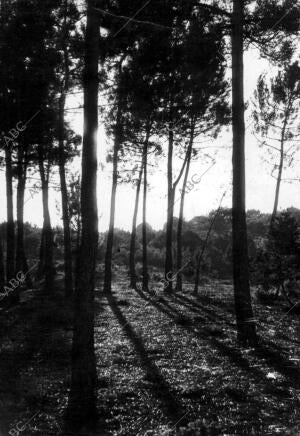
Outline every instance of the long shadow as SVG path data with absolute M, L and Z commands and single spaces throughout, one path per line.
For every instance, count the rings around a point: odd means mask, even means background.
M 197 298 L 197 300 L 203 304 L 207 303 L 221 308 L 225 311 L 233 315 L 234 315 L 234 311 L 233 307 L 230 307 L 234 304 L 233 303 L 221 301 L 220 299 L 215 299 L 207 295 L 204 295 L 198 294 L 196 298 Z
M 265 373 L 259 369 L 250 365 L 249 361 L 242 355 L 240 351 L 223 343 L 215 338 L 213 333 L 209 328 L 201 326 L 196 329 L 188 325 L 181 325 L 180 327 L 194 334 L 203 340 L 209 341 L 212 345 L 224 355 L 235 365 L 246 371 L 256 379 L 255 381 L 261 381 L 267 385 Z M 292 362 L 288 361 L 285 357 L 274 351 L 264 345 L 259 345 L 255 353 L 258 357 L 262 357 L 266 359 L 268 364 L 282 374 L 289 378 L 290 381 L 297 384 L 298 387 L 300 371 Z M 175 318 L 164 309 L 157 304 L 152 302 L 153 306 L 173 319 Z
M 199 309 L 200 312 L 205 312 L 210 320 L 215 322 L 217 320 L 222 320 L 228 325 L 234 328 L 235 324 L 230 322 L 227 318 L 220 314 L 215 312 L 214 310 L 207 307 L 181 294 L 175 294 L 176 298 L 180 301 L 180 304 L 184 304 L 187 306 L 185 307 L 193 308 L 194 312 L 195 311 L 195 307 Z
M 300 370 L 293 362 L 288 360 L 281 354 L 283 351 L 281 347 L 277 344 L 272 342 L 266 343 L 261 340 L 253 352 L 257 355 L 257 357 L 265 359 L 269 366 L 273 367 L 277 371 L 289 379 L 291 383 L 296 383 L 297 387 L 300 385 Z M 179 299 L 182 299 L 190 302 L 190 304 L 193 304 L 193 301 L 187 298 L 188 297 L 178 296 Z M 234 324 L 228 322 L 226 323 L 234 326 Z M 202 309 L 206 311 L 208 309 L 204 308 Z
M 176 320 L 177 315 L 182 315 L 182 313 L 177 310 L 173 308 L 168 304 L 164 304 L 162 303 L 163 299 L 161 302 L 156 301 L 152 298 L 148 297 L 143 291 L 136 287 L 136 291 L 139 296 L 143 299 L 148 302 L 162 312 L 174 320 Z
M 295 365 L 292 361 L 288 360 L 281 354 L 276 351 L 269 346 L 272 346 L 278 348 L 277 345 L 271 342 L 268 344 L 262 342 L 258 344 L 255 350 L 255 354 L 260 358 L 262 358 L 271 366 L 278 372 L 287 378 L 295 387 L 299 388 L 300 384 L 300 368 Z
M 168 383 L 163 377 L 154 362 L 149 357 L 146 349 L 140 337 L 135 332 L 130 324 L 127 320 L 118 306 L 115 298 L 111 295 L 107 295 L 107 300 L 112 311 L 128 338 L 132 343 L 147 373 L 148 379 L 152 381 L 153 385 L 153 390 L 160 401 L 163 409 L 174 426 L 180 421 L 181 425 L 186 421 L 183 417 L 186 411 L 184 407 L 176 397 Z

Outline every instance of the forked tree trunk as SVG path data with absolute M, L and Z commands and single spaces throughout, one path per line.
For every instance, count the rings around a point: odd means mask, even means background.
M 182 188 L 180 202 L 180 206 L 178 222 L 177 231 L 177 275 L 176 288 L 177 292 L 182 292 L 182 274 L 181 270 L 182 266 L 182 239 L 183 219 L 184 205 L 187 183 L 189 174 L 192 148 L 194 139 L 194 125 L 192 125 L 190 136 L 190 141 L 187 152 L 185 173 Z
M 140 193 L 141 184 L 143 172 L 143 163 L 142 161 L 137 182 L 136 191 L 135 203 L 134 210 L 132 225 L 131 237 L 130 242 L 129 267 L 130 279 L 130 287 L 136 290 L 137 283 L 137 279 L 135 267 L 135 261 L 136 239 L 136 227 L 138 210 Z
M 100 27 L 100 23 L 93 8 L 102 4 L 95 0 L 87 0 L 87 17 L 85 42 L 84 93 L 84 128 L 82 158 L 81 200 L 82 234 L 76 281 L 74 316 L 71 387 L 67 415 L 67 428 L 71 429 L 79 434 L 81 429 L 95 422 L 96 416 L 96 382 L 97 378 L 94 342 L 94 297 L 95 273 L 98 239 L 97 181 L 97 142 L 98 120 L 98 70 Z
M 173 273 L 173 255 L 172 251 L 173 229 L 173 220 L 174 198 L 174 193 L 172 179 L 173 174 L 172 170 L 173 150 L 174 135 L 172 130 L 170 128 L 169 132 L 168 151 L 168 160 L 167 181 L 168 185 L 167 204 L 167 214 L 166 237 L 166 246 L 165 269 L 165 278 L 169 281 L 164 292 L 171 293 L 173 289 L 172 282 L 169 278 Z
M 237 325 L 237 332 L 238 340 L 244 344 L 256 344 L 256 328 L 253 316 L 249 282 L 247 229 L 246 224 L 245 201 L 245 132 L 244 110 L 245 112 L 243 82 L 244 78 L 243 57 L 243 34 L 244 12 L 244 0 L 233 0 L 232 31 L 232 111 L 233 137 L 233 201 L 232 214 L 233 220 L 232 224 L 233 240 L 233 268 L 234 290 L 235 306 Z
M 7 281 L 14 278 L 15 274 L 15 231 L 14 224 L 13 201 L 13 186 L 12 163 L 12 156 L 11 151 L 7 146 L 5 150 L 6 162 L 6 186 L 7 208 L 7 219 L 6 242 L 6 251 L 7 255 L 6 260 L 6 273 Z
M 116 196 L 118 176 L 118 156 L 121 143 L 121 120 L 122 116 L 121 93 L 121 88 L 120 75 L 119 77 L 118 104 L 116 120 L 115 133 L 114 145 L 113 158 L 113 165 L 112 188 L 111 194 L 110 215 L 109 228 L 107 238 L 107 244 L 105 258 L 104 290 L 105 293 L 111 293 L 112 275 L 112 255 L 113 251 L 114 231 L 115 216 Z
M 65 167 L 64 139 L 64 119 L 65 97 L 64 92 L 63 92 L 60 99 L 59 106 L 59 172 L 60 176 L 61 196 L 62 206 L 63 220 L 64 242 L 64 261 L 65 283 L 65 296 L 68 298 L 73 295 L 72 264 L 72 256 L 71 241 L 70 222 L 68 204 L 68 196 L 66 180 Z

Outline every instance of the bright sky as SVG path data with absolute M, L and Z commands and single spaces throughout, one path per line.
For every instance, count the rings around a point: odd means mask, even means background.
M 203 144 L 212 148 L 206 151 L 212 153 L 217 152 L 216 163 L 203 178 L 186 197 L 184 218 L 188 220 L 196 216 L 206 214 L 213 209 L 217 208 L 224 191 L 228 191 L 222 206 L 231 207 L 231 147 L 232 137 L 230 127 L 217 140 Z M 273 204 L 275 188 L 275 180 L 270 176 L 269 169 L 262 159 L 263 152 L 259 147 L 252 132 L 253 126 L 248 126 L 246 133 L 246 171 L 247 195 L 246 199 L 247 209 L 258 209 L 264 212 L 271 212 Z M 166 220 L 166 195 L 167 191 L 166 170 L 167 163 L 166 158 L 160 158 L 157 165 L 149 176 L 148 215 L 147 221 L 153 228 L 158 229 L 162 228 Z M 104 170 L 99 169 L 98 176 L 98 191 L 99 231 L 107 230 L 109 217 L 112 165 L 106 163 L 106 156 L 108 145 L 104 132 L 103 126 L 99 125 L 98 158 L 105 166 Z M 251 123 L 251 103 L 258 76 L 263 72 L 272 68 L 265 60 L 260 59 L 256 49 L 250 49 L 245 54 L 245 98 L 250 104 L 249 108 L 246 113 L 246 127 Z M 126 185 L 120 185 L 117 193 L 116 226 L 130 231 L 133 211 L 135 192 L 132 186 Z M 291 206 L 300 207 L 300 190 L 299 181 L 292 184 L 282 184 L 279 204 L 281 210 Z M 37 194 L 32 199 L 27 192 L 25 208 L 25 220 L 41 226 L 42 222 L 42 209 L 41 194 Z M 51 189 L 50 196 L 51 217 L 53 225 L 61 225 L 60 214 L 57 209 L 57 205 L 60 201 L 60 193 Z M 0 172 L 0 191 L 2 199 L 0 210 L 0 220 L 5 220 L 6 212 L 4 171 Z M 194 175 L 194 180 L 198 180 L 200 175 L 208 169 L 208 164 L 199 160 L 191 165 L 190 178 Z M 78 111 L 69 115 L 72 127 L 77 132 L 81 134 L 83 122 L 82 111 Z M 68 103 L 70 108 L 82 105 L 81 96 L 72 97 Z M 59 179 L 55 175 L 51 178 L 53 183 L 57 183 Z M 179 166 L 179 160 L 174 165 L 174 174 Z M 178 214 L 179 201 L 175 206 L 175 215 Z M 80 162 L 74 163 L 74 168 L 80 169 Z M 39 178 L 38 173 L 34 177 Z M 141 218 L 140 213 L 138 223 Z

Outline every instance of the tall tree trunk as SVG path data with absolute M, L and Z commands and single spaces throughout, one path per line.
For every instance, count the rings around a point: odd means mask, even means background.
M 233 270 L 234 288 L 235 306 L 237 325 L 237 332 L 238 340 L 244 344 L 252 344 L 256 343 L 256 328 L 253 316 L 249 282 L 248 257 L 248 249 L 246 219 L 245 204 L 245 147 L 244 94 L 243 39 L 244 7 L 244 0 L 233 0 L 232 31 L 232 111 L 233 137 L 233 203 L 232 214 L 233 220 L 232 224 L 233 238 Z
M 45 174 L 45 172 L 43 160 L 39 159 L 39 166 L 41 178 L 42 190 L 43 217 L 43 233 L 44 241 L 42 241 L 43 248 L 44 252 L 45 272 L 45 292 L 48 294 L 53 291 L 54 279 L 53 252 L 53 233 L 51 223 L 49 207 L 49 176 Z
M 202 253 L 198 252 L 195 258 L 195 268 L 196 266 L 195 279 L 194 286 L 193 295 L 197 296 L 198 295 L 199 285 L 200 276 L 201 260 L 201 254 Z
M 40 244 L 39 257 L 39 261 L 37 273 L 36 275 L 38 279 L 42 278 L 45 272 L 45 228 L 44 223 L 43 221 L 43 226 L 41 232 Z
M 137 279 L 135 267 L 135 260 L 136 238 L 136 227 L 138 210 L 140 193 L 141 184 L 143 172 L 143 163 L 142 161 L 136 188 L 136 193 L 134 211 L 132 225 L 131 237 L 130 242 L 129 267 L 130 277 L 130 287 L 136 290 L 137 283 Z
M 166 237 L 166 246 L 165 269 L 165 278 L 169 281 L 164 292 L 171 293 L 173 289 L 172 282 L 169 278 L 173 271 L 173 255 L 172 251 L 173 229 L 173 220 L 174 198 L 174 193 L 172 179 L 173 174 L 172 170 L 173 150 L 174 134 L 171 127 L 169 131 L 168 154 L 168 168 L 167 175 L 168 189 L 167 214 Z
M 65 97 L 64 91 L 63 90 L 59 103 L 59 168 L 61 191 L 61 195 L 63 218 L 64 244 L 64 260 L 65 282 L 65 294 L 67 298 L 71 297 L 73 293 L 72 274 L 72 256 L 71 241 L 70 222 L 68 204 L 68 196 L 66 180 L 65 167 L 64 140 L 64 119 Z
M 147 204 L 147 176 L 148 154 L 148 146 L 150 131 L 149 127 L 147 131 L 143 149 L 143 165 L 144 173 L 143 196 L 143 205 L 142 228 L 142 252 L 143 268 L 143 272 L 142 287 L 143 291 L 147 292 L 149 291 L 148 286 L 149 279 L 148 276 L 148 271 L 147 248 L 147 224 L 146 220 Z
M 182 292 L 182 275 L 181 271 L 182 265 L 182 238 L 183 220 L 184 204 L 187 184 L 190 167 L 191 157 L 192 148 L 194 139 L 194 123 L 191 129 L 189 146 L 188 147 L 186 161 L 186 166 L 184 178 L 182 188 L 180 202 L 180 208 L 178 221 L 177 232 L 177 275 L 176 288 L 177 292 Z
M 278 174 L 276 184 L 275 196 L 273 209 L 270 224 L 270 228 L 272 227 L 277 214 L 279 200 L 279 196 L 281 181 L 282 177 L 283 165 L 283 144 L 281 144 L 280 157 L 280 161 L 278 170 Z
M 26 280 L 27 286 L 32 287 L 32 282 L 28 270 L 29 270 L 26 256 L 25 252 L 24 241 L 24 204 L 26 181 L 26 165 L 23 161 L 27 158 L 25 157 L 21 147 L 19 147 L 18 152 L 18 175 L 17 198 L 17 234 L 16 257 L 16 272 L 23 271 L 26 275 Z
M 112 258 L 114 235 L 115 212 L 116 198 L 117 185 L 118 175 L 118 156 L 119 150 L 121 143 L 121 120 L 122 116 L 121 95 L 121 81 L 119 75 L 119 82 L 118 99 L 117 104 L 118 104 L 116 120 L 115 131 L 114 145 L 113 158 L 113 165 L 112 188 L 111 194 L 110 215 L 109 228 L 107 238 L 107 242 L 105 258 L 104 293 L 111 293 L 112 273 Z M 120 64 L 120 71 L 121 69 L 121 65 L 122 61 Z
M 85 41 L 84 99 L 84 129 L 82 159 L 81 200 L 82 236 L 76 280 L 72 364 L 72 374 L 67 417 L 67 428 L 73 429 L 79 433 L 80 429 L 94 422 L 96 418 L 96 382 L 97 378 L 94 339 L 94 297 L 95 273 L 98 239 L 97 181 L 97 142 L 98 120 L 98 70 L 100 27 L 100 23 L 93 8 L 100 3 L 95 0 L 87 0 L 87 19 Z
M 63 28 L 65 35 L 62 42 L 64 55 L 64 74 L 62 82 L 61 93 L 59 101 L 59 169 L 61 190 L 61 194 L 63 218 L 64 242 L 64 261 L 65 283 L 65 296 L 68 298 L 73 295 L 72 264 L 72 252 L 71 241 L 70 222 L 68 204 L 68 196 L 66 180 L 65 167 L 66 162 L 64 150 L 64 117 L 66 94 L 69 88 L 69 65 L 68 52 L 66 42 L 66 38 L 70 36 L 66 27 L 67 26 L 68 0 L 64 0 L 64 11 Z
M 4 264 L 3 247 L 2 234 L 2 230 L 0 227 L 0 289 L 2 290 L 5 284 L 5 271 Z
M 11 150 L 7 146 L 5 150 L 6 162 L 6 186 L 7 208 L 7 221 L 6 244 L 7 257 L 6 260 L 6 272 L 7 280 L 13 279 L 15 275 L 15 231 L 14 224 L 13 201 L 13 186 L 12 163 L 12 155 Z
M 284 121 L 281 137 L 280 148 L 280 155 L 278 171 L 276 186 L 274 203 L 273 210 L 270 222 L 270 229 L 271 231 L 275 219 L 277 214 L 279 199 L 280 188 L 281 184 L 283 168 L 284 160 L 284 145 L 287 122 L 288 122 L 287 114 Z

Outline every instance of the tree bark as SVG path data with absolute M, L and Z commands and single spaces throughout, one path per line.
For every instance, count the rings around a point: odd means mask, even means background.
M 85 41 L 84 94 L 84 128 L 82 158 L 81 201 L 82 235 L 76 281 L 74 316 L 74 321 L 71 386 L 67 416 L 67 428 L 71 428 L 77 432 L 95 422 L 96 416 L 96 382 L 97 378 L 94 342 L 94 297 L 95 273 L 98 239 L 97 181 L 97 142 L 98 120 L 98 65 L 99 53 L 100 23 L 93 9 L 99 3 L 94 0 L 87 0 L 87 19 Z
M 197 296 L 198 295 L 199 287 L 200 274 L 201 262 L 201 254 L 199 251 L 195 259 L 196 269 L 194 286 L 193 295 Z
M 72 266 L 72 258 L 71 239 L 70 224 L 68 204 L 68 196 L 66 180 L 65 167 L 64 139 L 64 119 L 65 97 L 64 90 L 60 98 L 59 107 L 59 168 L 61 191 L 62 210 L 63 216 L 64 245 L 64 254 L 65 286 L 65 296 L 69 299 L 73 294 Z
M 172 179 L 173 174 L 172 170 L 173 150 L 174 134 L 171 127 L 169 131 L 168 152 L 168 165 L 167 176 L 168 190 L 167 213 L 166 238 L 166 246 L 165 269 L 165 278 L 169 281 L 165 289 L 165 293 L 172 293 L 173 290 L 172 281 L 167 278 L 172 275 L 173 271 L 173 255 L 172 251 L 173 229 L 173 220 L 174 198 L 174 193 Z
M 182 238 L 183 220 L 183 216 L 185 196 L 188 177 L 190 168 L 191 156 L 194 138 L 194 123 L 191 129 L 189 145 L 187 151 L 186 164 L 186 168 L 183 182 L 181 195 L 180 202 L 180 208 L 178 221 L 177 234 L 177 275 L 176 288 L 177 292 L 182 292 L 182 275 L 181 271 L 182 265 Z
M 2 234 L 2 230 L 0 227 L 0 289 L 2 290 L 5 284 L 5 271 L 4 264 L 3 247 Z
M 68 196 L 65 169 L 66 160 L 64 150 L 64 118 L 66 94 L 69 88 L 69 79 L 70 75 L 69 73 L 68 52 L 65 38 L 70 36 L 67 32 L 66 26 L 67 24 L 67 0 L 64 0 L 64 8 L 63 31 L 65 35 L 62 42 L 62 46 L 64 55 L 63 59 L 64 65 L 64 75 L 62 80 L 61 93 L 59 101 L 59 158 L 59 169 L 61 190 L 61 194 L 63 218 L 64 242 L 64 249 L 65 297 L 70 298 L 73 294 L 72 262 L 72 253 L 71 240 L 70 223 L 68 203 Z
M 113 156 L 113 166 L 112 189 L 111 193 L 110 216 L 109 229 L 107 237 L 107 244 L 105 258 L 104 293 L 111 293 L 112 273 L 112 255 L 113 249 L 114 231 L 115 213 L 116 197 L 118 174 L 118 155 L 121 143 L 121 122 L 122 116 L 121 93 L 121 81 L 119 76 L 118 102 L 116 103 L 118 104 L 115 129 L 115 134 Z M 120 70 L 121 68 L 121 62 L 120 64 Z
M 11 150 L 7 146 L 5 150 L 6 162 L 6 186 L 7 208 L 7 220 L 6 243 L 7 256 L 6 261 L 6 272 L 7 280 L 13 279 L 15 275 L 15 228 L 14 224 L 13 201 L 13 186 L 12 163 L 12 159 Z
M 130 276 L 130 287 L 136 290 L 137 283 L 137 279 L 135 267 L 135 260 L 136 238 L 136 227 L 138 210 L 140 193 L 143 171 L 143 163 L 142 161 L 136 188 L 136 193 L 134 211 L 132 225 L 131 237 L 130 242 L 129 268 Z
M 37 272 L 37 278 L 40 279 L 42 278 L 45 272 L 45 231 L 44 222 L 43 225 L 41 232 L 41 237 L 39 255 L 39 262 Z
M 19 147 L 18 152 L 18 175 L 17 198 L 17 234 L 16 257 L 16 272 L 23 271 L 26 275 L 26 281 L 28 288 L 33 286 L 31 278 L 28 272 L 29 269 L 25 252 L 24 241 L 24 203 L 26 183 L 26 174 L 27 166 L 24 162 L 26 159 L 25 152 L 24 154 L 21 147 Z
M 147 224 L 146 220 L 147 206 L 147 176 L 148 154 L 148 145 L 150 133 L 150 129 L 148 126 L 148 131 L 146 132 L 146 136 L 143 149 L 143 165 L 144 173 L 143 196 L 143 205 L 142 228 L 142 250 L 143 272 L 142 287 L 143 291 L 148 292 L 149 290 L 148 262 L 147 257 Z
M 279 199 L 280 188 L 281 184 L 283 168 L 284 160 L 284 146 L 286 129 L 288 121 L 288 110 L 287 112 L 284 121 L 281 135 L 280 148 L 280 157 L 279 161 L 278 174 L 276 184 L 274 203 L 272 214 L 270 222 L 270 229 L 271 231 L 275 219 L 277 214 Z
M 244 5 L 244 0 L 233 0 L 232 33 L 232 113 L 233 135 L 233 200 L 232 215 L 233 219 L 232 223 L 233 239 L 233 270 L 234 288 L 235 306 L 237 325 L 237 336 L 239 341 L 244 344 L 256 344 L 256 328 L 253 316 L 249 282 L 248 257 L 248 249 L 246 219 L 245 204 L 245 147 L 244 94 L 243 39 Z
M 54 279 L 53 252 L 53 233 L 51 223 L 49 207 L 49 175 L 45 173 L 44 163 L 41 154 L 39 157 L 39 167 L 41 179 L 42 189 L 43 218 L 43 232 L 41 244 L 42 244 L 42 250 L 44 250 L 44 262 L 45 284 L 44 288 L 46 293 L 49 294 L 53 291 Z

